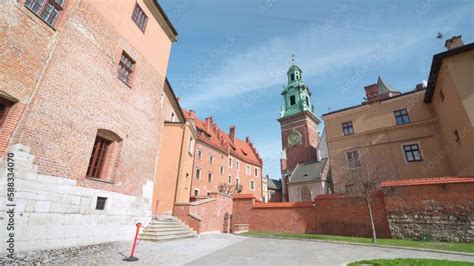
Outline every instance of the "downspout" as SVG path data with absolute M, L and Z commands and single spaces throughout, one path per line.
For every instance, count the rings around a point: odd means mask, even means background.
M 175 190 L 173 207 L 174 209 L 174 205 L 176 202 L 177 195 L 179 182 L 180 180 L 181 164 L 183 152 L 184 140 L 186 127 L 186 123 L 187 122 L 183 123 L 183 130 L 181 143 L 180 156 L 178 162 L 178 167 L 176 183 Z

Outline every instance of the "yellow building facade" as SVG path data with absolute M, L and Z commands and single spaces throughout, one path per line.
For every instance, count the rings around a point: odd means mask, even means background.
M 365 87 L 366 101 L 359 105 L 327 113 L 322 116 L 325 124 L 329 156 L 331 162 L 332 182 L 336 193 L 351 192 L 353 185 L 344 177 L 352 171 L 366 168 L 377 169 L 378 180 L 444 176 L 467 176 L 474 175 L 474 59 L 474 44 L 463 45 L 460 35 L 446 41 L 448 51 L 434 55 L 427 87 L 419 83 L 413 91 L 402 93 L 395 90 L 379 77 L 377 83 Z

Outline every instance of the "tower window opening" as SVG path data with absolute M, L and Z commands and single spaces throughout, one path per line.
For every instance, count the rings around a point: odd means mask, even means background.
M 290 76 L 290 81 L 294 81 L 295 79 L 295 75 L 293 72 Z
M 290 97 L 290 106 L 292 106 L 296 104 L 296 99 L 294 95 L 293 95 L 291 96 Z

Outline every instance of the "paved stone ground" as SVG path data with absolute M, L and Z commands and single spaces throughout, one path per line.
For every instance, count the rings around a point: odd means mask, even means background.
M 380 258 L 428 258 L 454 260 L 473 262 L 474 266 L 474 256 L 470 256 L 456 255 L 441 253 L 378 247 L 372 247 L 356 245 L 310 241 L 255 238 L 248 238 L 238 243 L 222 249 L 200 258 L 189 263 L 188 265 L 220 265 L 223 261 L 227 265 L 273 265 L 344 265 L 349 262 L 363 259 Z
M 130 254 L 131 242 L 114 242 L 104 244 L 45 251 L 37 251 L 17 254 L 18 259 L 12 263 L 35 265 L 44 264 L 79 265 L 116 265 L 120 264 L 139 265 L 243 265 L 343 265 L 348 262 L 356 260 L 374 258 L 431 258 L 466 261 L 474 262 L 474 256 L 455 255 L 440 253 L 354 245 L 298 240 L 269 239 L 259 238 L 249 238 L 227 234 L 209 234 L 187 239 L 163 242 L 152 242 L 140 241 L 137 247 L 136 256 L 140 261 L 128 263 L 122 260 Z M 11 263 L 0 257 L 0 264 Z
M 139 241 L 136 249 L 135 256 L 139 258 L 139 261 L 133 262 L 124 262 L 123 259 L 129 256 L 132 242 L 114 242 L 102 244 L 53 250 L 26 252 L 17 254 L 17 259 L 14 261 L 6 260 L 5 257 L 0 257 L 0 265 L 7 264 L 33 264 L 88 265 L 116 265 L 120 264 L 139 265 L 183 265 L 191 261 L 246 239 L 245 237 L 238 236 L 227 234 L 209 234 L 191 238 L 171 241 L 157 242 Z

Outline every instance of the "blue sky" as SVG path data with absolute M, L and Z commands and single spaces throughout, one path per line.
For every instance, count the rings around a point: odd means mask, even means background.
M 184 108 L 195 110 L 200 118 L 213 115 L 220 127 L 227 131 L 230 125 L 236 125 L 236 133 L 241 138 L 250 137 L 264 160 L 264 173 L 279 179 L 279 162 L 281 147 L 280 129 L 277 120 L 282 102 L 280 92 L 285 83 L 290 55 L 294 54 L 298 65 L 302 68 L 304 80 L 312 90 L 312 100 L 318 117 L 330 110 L 335 110 L 360 103 L 364 94 L 363 87 L 376 82 L 378 74 L 391 85 L 401 91 L 408 91 L 427 78 L 433 54 L 445 51 L 444 40 L 454 35 L 462 34 L 465 43 L 473 42 L 474 32 L 474 1 L 450 1 L 434 0 L 412 1 L 360 1 L 246 0 L 162 0 L 160 2 L 179 33 L 179 41 L 173 45 L 168 70 L 168 77 Z M 436 39 L 437 32 L 443 33 L 443 40 Z

